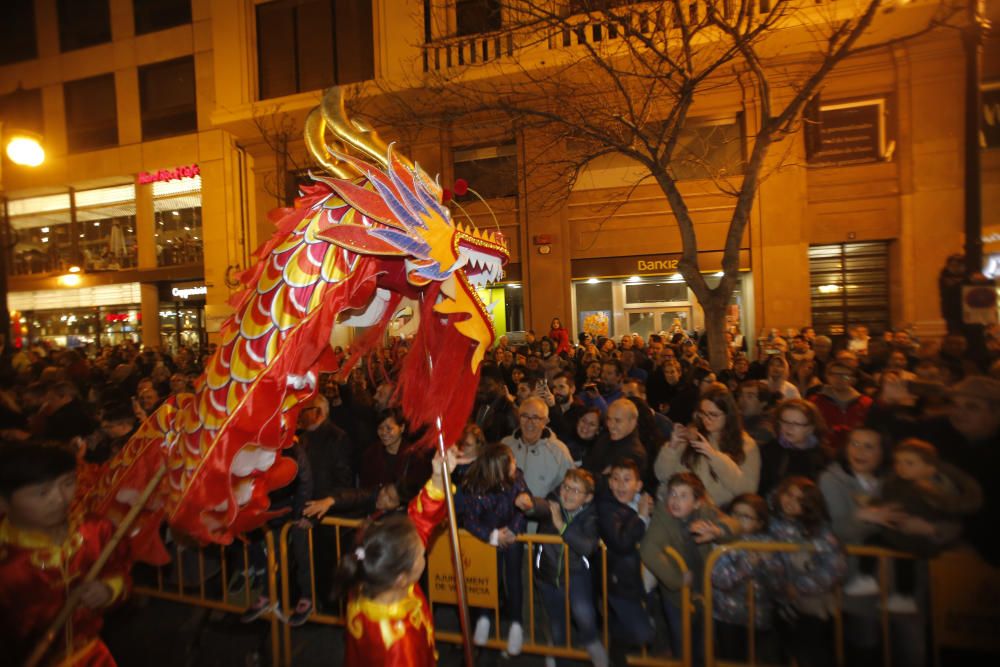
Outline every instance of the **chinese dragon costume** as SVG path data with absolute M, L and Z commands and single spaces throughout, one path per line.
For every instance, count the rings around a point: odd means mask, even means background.
M 245 288 L 230 300 L 235 312 L 222 326 L 219 345 L 191 394 L 181 394 L 158 409 L 109 463 L 82 502 L 87 511 L 119 521 L 157 470 L 166 465 L 167 475 L 143 510 L 130 535 L 132 557 L 156 564 L 168 560 L 158 535 L 161 523 L 202 543 L 226 543 L 271 518 L 267 494 L 294 479 L 296 464 L 279 453 L 293 442 L 297 414 L 316 392 L 320 372 L 347 373 L 359 358 L 380 343 L 387 325 L 405 297 L 415 302 L 420 326 L 400 372 L 397 392 L 412 431 L 426 430 L 425 445 L 440 438 L 449 443 L 456 441 L 470 411 L 481 362 L 494 337 L 490 314 L 475 289 L 500 278 L 509 254 L 503 235 L 464 227 L 454 222 L 439 184 L 381 142 L 373 131 L 345 116 L 341 90 L 333 88 L 306 121 L 306 144 L 328 172 L 304 186 L 294 208 L 275 211 L 276 234 L 257 251 L 258 263 L 240 276 Z M 368 329 L 353 345 L 352 356 L 338 367 L 329 343 L 331 330 L 344 325 Z M 328 129 L 351 150 L 362 153 L 376 164 L 328 147 L 324 138 Z

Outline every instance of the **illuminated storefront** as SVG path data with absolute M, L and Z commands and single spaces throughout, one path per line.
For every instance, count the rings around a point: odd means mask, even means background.
M 647 338 L 650 333 L 704 330 L 704 315 L 694 295 L 677 271 L 680 255 L 666 254 L 572 260 L 573 286 L 572 295 L 575 332 L 585 331 L 594 336 L 619 337 L 627 333 L 637 333 Z M 753 331 L 752 273 L 748 270 L 742 270 L 727 311 L 727 326 L 738 326 L 742 332 Z M 721 273 L 705 275 L 708 284 L 713 287 L 721 277 Z M 749 267 L 749 254 L 743 251 L 740 266 Z M 708 264 L 711 259 L 706 257 L 703 263 Z

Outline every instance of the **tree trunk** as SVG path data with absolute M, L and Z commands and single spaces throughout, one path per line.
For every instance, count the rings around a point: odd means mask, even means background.
M 707 299 L 699 300 L 704 311 L 705 325 L 705 334 L 708 338 L 708 353 L 710 363 L 714 371 L 718 372 L 729 367 L 729 359 L 727 351 L 727 343 L 725 334 L 726 328 L 726 314 L 728 303 L 728 295 L 723 294 L 720 290 L 716 289 L 710 292 Z

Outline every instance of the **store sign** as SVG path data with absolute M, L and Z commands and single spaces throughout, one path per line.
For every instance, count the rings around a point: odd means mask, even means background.
M 203 296 L 207 295 L 207 286 L 203 285 L 196 286 L 185 288 L 173 287 L 171 290 L 171 295 L 182 300 L 186 300 L 196 296 Z
M 200 175 L 200 167 L 196 164 L 179 167 L 170 170 L 165 169 L 154 172 L 140 172 L 137 176 L 137 183 L 141 185 L 157 182 L 163 182 L 188 178 L 192 178 Z
M 810 145 L 808 160 L 810 164 L 819 165 L 836 166 L 880 161 L 882 157 L 882 143 L 884 103 L 880 100 L 864 103 L 853 103 L 820 107 L 818 126 L 810 128 L 815 134 Z
M 576 259 L 571 261 L 572 277 L 576 279 L 595 277 L 625 277 L 637 275 L 669 275 L 677 272 L 682 255 L 678 253 L 598 258 Z M 721 266 L 722 252 L 699 252 L 699 265 L 703 271 L 716 271 Z M 748 270 L 750 266 L 749 250 L 740 250 L 740 270 Z

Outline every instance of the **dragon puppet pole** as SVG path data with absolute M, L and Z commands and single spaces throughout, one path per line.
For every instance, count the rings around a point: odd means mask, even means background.
M 457 520 L 450 475 L 446 455 L 446 447 L 443 436 L 440 417 L 437 418 L 438 435 L 438 449 L 442 457 L 442 468 L 449 523 L 448 526 L 453 567 L 455 572 L 456 590 L 466 667 L 474 667 L 473 651 L 469 626 L 470 622 L 464 574 L 464 566 L 460 549 Z
M 48 652 L 56 636 L 80 604 L 82 585 L 96 580 L 114 551 L 128 532 L 167 471 L 167 467 L 164 463 L 154 474 L 145 487 L 137 500 L 122 520 L 81 583 L 68 596 L 65 604 L 39 641 L 23 667 L 37 667 Z

